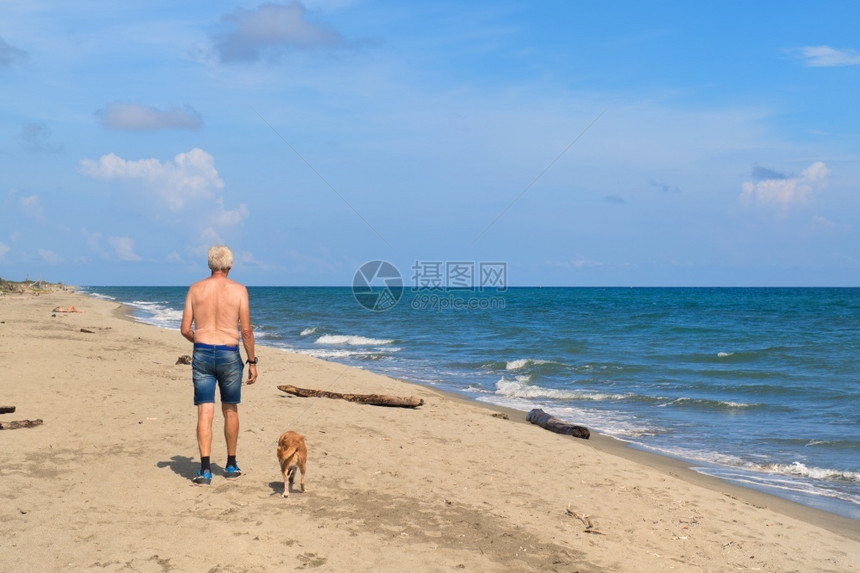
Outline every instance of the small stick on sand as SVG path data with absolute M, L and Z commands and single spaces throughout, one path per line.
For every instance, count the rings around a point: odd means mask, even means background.
M 590 518 L 590 516 L 586 514 L 580 514 L 572 510 L 569 503 L 566 510 L 567 514 L 575 517 L 585 525 L 585 533 L 595 534 L 600 535 L 605 535 L 600 530 L 594 529 L 594 525 Z

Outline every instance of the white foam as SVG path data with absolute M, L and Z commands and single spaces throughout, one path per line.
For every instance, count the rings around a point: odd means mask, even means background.
M 734 352 L 718 352 L 717 356 L 720 358 L 725 358 L 734 355 Z
M 752 469 L 757 469 L 769 473 L 813 478 L 814 479 L 829 479 L 855 481 L 860 482 L 860 472 L 825 468 L 809 467 L 800 462 L 794 462 L 790 464 L 767 464 L 763 466 L 746 466 Z
M 300 348 L 289 346 L 284 346 L 287 351 L 306 355 L 321 359 L 361 361 L 372 361 L 385 360 L 391 358 L 391 353 L 398 352 L 402 348 L 394 347 L 387 347 L 383 350 L 379 349 L 356 347 L 352 347 L 338 348 L 334 347 L 310 348 Z
M 395 341 L 392 339 L 377 339 L 355 335 L 323 335 L 315 341 L 316 344 L 331 345 L 349 345 L 353 346 L 364 345 L 384 345 L 391 344 Z
M 804 499 L 812 505 L 827 508 L 827 502 L 822 503 L 822 498 L 829 498 L 847 502 L 855 506 L 860 505 L 860 496 L 833 488 L 833 481 L 843 481 L 841 476 L 858 473 L 838 470 L 825 470 L 817 469 L 809 474 L 803 463 L 805 471 L 791 463 L 781 468 L 792 467 L 789 473 L 769 472 L 754 464 L 744 464 L 740 467 L 692 467 L 695 471 L 751 487 L 780 492 L 791 499 Z M 855 518 L 860 517 L 855 508 L 844 515 Z
M 91 297 L 103 300 L 114 301 L 116 300 L 116 298 L 111 296 L 105 295 L 98 293 L 88 293 Z
M 318 327 L 309 327 L 301 331 L 300 336 L 304 337 L 314 333 L 318 331 Z
M 622 394 L 612 394 L 571 390 L 562 390 L 527 384 L 530 380 L 530 376 L 516 376 L 513 381 L 503 376 L 496 384 L 496 394 L 509 397 L 534 399 L 539 398 L 547 398 L 555 400 L 585 400 L 596 401 L 621 400 L 629 397 Z
M 337 359 L 352 358 L 363 354 L 365 353 L 345 349 L 341 350 L 333 349 L 334 350 L 324 349 L 295 349 L 294 352 L 311 356 L 323 359 Z
M 739 467 L 746 465 L 748 462 L 732 454 L 722 453 L 706 450 L 695 449 L 682 447 L 660 447 L 642 444 L 636 444 L 644 449 L 656 452 L 667 456 L 689 460 L 716 464 L 724 466 Z
M 805 478 L 820 480 L 853 481 L 860 482 L 860 472 L 825 468 L 809 467 L 799 461 L 787 464 L 773 463 L 758 463 L 750 462 L 732 454 L 722 453 L 712 451 L 686 448 L 681 447 L 661 448 L 642 445 L 643 448 L 674 457 L 724 466 L 725 469 L 705 468 L 695 468 L 700 472 L 731 478 L 740 479 L 738 475 L 730 475 L 730 468 L 738 468 L 733 471 L 745 470 L 753 473 Z M 776 487 L 777 481 L 770 479 L 766 484 Z M 752 479 L 751 475 L 746 479 Z
M 548 364 L 553 362 L 548 360 L 532 359 L 518 359 L 516 360 L 508 361 L 506 364 L 506 370 L 510 371 L 515 370 L 519 370 L 529 366 L 535 365 Z
M 180 309 L 174 309 L 167 307 L 164 303 L 145 301 L 131 301 L 128 305 L 141 310 L 149 315 L 139 320 L 146 323 L 158 326 L 170 328 L 178 327 L 181 321 L 183 311 Z
M 728 408 L 736 408 L 740 409 L 754 407 L 755 404 L 731 401 L 725 401 L 684 397 L 680 397 L 661 404 L 658 404 L 657 407 L 665 407 L 677 405 L 690 404 L 696 405 L 699 404 L 706 406 L 713 405 Z
M 483 386 L 474 384 L 469 384 L 465 389 L 466 392 L 477 394 L 490 394 L 491 392 Z

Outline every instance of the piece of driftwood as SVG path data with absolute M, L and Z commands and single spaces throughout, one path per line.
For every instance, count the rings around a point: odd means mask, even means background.
M 9 430 L 23 428 L 29 428 L 37 426 L 42 424 L 44 420 L 38 419 L 34 420 L 26 420 L 6 422 L 0 422 L 0 430 Z
M 0 406 L 0 414 L 10 413 L 14 413 L 17 407 L 13 406 Z
M 362 394 L 347 394 L 315 389 L 306 389 L 300 388 L 290 385 L 280 385 L 276 387 L 281 391 L 301 397 L 322 397 L 336 399 L 343 399 L 349 401 L 373 405 L 393 407 L 415 408 L 420 406 L 424 403 L 423 399 L 415 397 L 404 397 L 376 394 L 360 395 Z
M 526 415 L 526 420 L 553 432 L 563 434 L 570 435 L 574 437 L 585 439 L 589 439 L 590 433 L 587 427 L 570 424 L 554 417 L 539 409 L 533 409 Z

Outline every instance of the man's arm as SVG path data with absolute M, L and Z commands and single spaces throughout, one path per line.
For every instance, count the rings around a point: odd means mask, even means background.
M 191 288 L 190 287 L 186 297 L 180 328 L 181 334 L 192 343 L 194 342 L 194 330 L 192 329 L 193 317 L 193 310 Z
M 250 320 L 249 298 L 247 288 L 243 287 L 241 297 L 239 311 L 239 316 L 240 330 L 244 347 L 247 355 L 247 359 L 252 361 L 256 359 L 254 336 Z M 257 376 L 257 368 L 256 364 L 249 364 L 249 376 L 246 384 L 252 384 L 256 382 Z

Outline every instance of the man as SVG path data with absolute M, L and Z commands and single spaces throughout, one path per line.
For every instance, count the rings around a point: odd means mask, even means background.
M 248 358 L 249 370 L 248 384 L 256 383 L 257 376 L 257 361 L 254 345 L 254 337 L 250 321 L 249 299 L 246 287 L 228 278 L 233 256 L 230 248 L 217 244 L 208 250 L 208 265 L 211 270 L 211 277 L 192 284 L 188 290 L 180 328 L 182 336 L 194 343 L 192 366 L 193 372 L 194 400 L 198 412 L 197 437 L 201 459 L 201 468 L 193 480 L 195 484 L 209 485 L 212 479 L 210 460 L 216 383 L 219 389 L 224 421 L 224 431 L 228 456 L 224 477 L 233 480 L 242 474 L 235 461 L 239 428 L 238 405 L 241 400 L 241 388 L 244 369 L 238 346 L 240 334 Z

